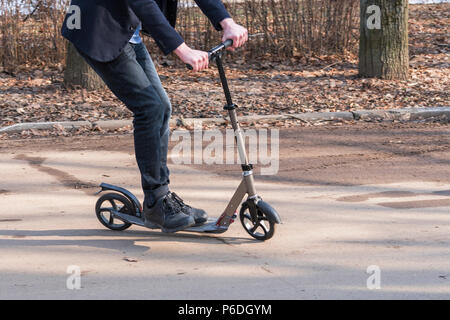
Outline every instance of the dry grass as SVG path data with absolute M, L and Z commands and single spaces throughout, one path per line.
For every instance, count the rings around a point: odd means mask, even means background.
M 225 0 L 225 4 L 235 20 L 247 27 L 252 37 L 244 52 L 244 59 L 263 58 L 270 61 L 279 61 L 283 59 L 315 55 L 342 54 L 355 47 L 358 28 L 358 0 Z M 23 68 L 42 66 L 58 66 L 62 68 L 66 51 L 65 41 L 60 34 L 60 30 L 68 0 L 0 0 L 0 58 L 2 70 L 12 73 Z M 220 40 L 220 34 L 214 31 L 207 19 L 198 8 L 187 5 L 189 0 L 180 0 L 177 29 L 189 45 L 198 48 L 208 48 Z M 160 54 L 149 38 L 149 47 L 154 55 Z M 28 14 L 36 8 L 35 12 L 31 15 Z

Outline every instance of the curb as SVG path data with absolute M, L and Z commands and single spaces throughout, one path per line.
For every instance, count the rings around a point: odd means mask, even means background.
M 345 112 L 316 112 L 293 114 L 241 116 L 239 122 L 248 122 L 271 121 L 292 119 L 296 119 L 308 123 L 342 121 L 392 121 L 396 120 L 401 121 L 415 121 L 438 117 L 450 118 L 450 107 L 444 107 L 420 108 L 412 108 L 385 110 L 360 110 Z M 97 127 L 106 130 L 112 130 L 132 126 L 132 120 L 101 120 L 96 122 L 82 121 L 45 122 L 37 123 L 22 123 L 0 128 L 0 133 L 19 133 L 25 130 L 47 130 L 55 128 L 55 126 L 67 129 L 76 129 L 84 127 L 92 128 Z M 183 125 L 186 126 L 193 126 L 199 122 L 206 124 L 226 124 L 229 120 L 222 118 L 173 118 L 169 121 L 171 126 Z
M 372 121 L 392 121 L 396 120 L 405 121 L 413 121 L 422 120 L 435 117 L 450 117 L 450 107 L 435 107 L 433 108 L 407 108 L 403 109 L 383 110 L 366 110 L 354 111 L 352 112 L 355 120 Z
M 55 128 L 55 126 L 60 126 L 66 129 L 70 129 L 84 127 L 92 127 L 92 123 L 88 121 L 65 121 L 63 122 L 51 122 L 29 123 L 21 123 L 1 128 L 0 129 L 0 133 L 19 133 L 25 130 L 47 130 Z

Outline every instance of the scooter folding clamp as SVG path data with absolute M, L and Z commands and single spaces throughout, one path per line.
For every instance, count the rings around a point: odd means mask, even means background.
M 238 107 L 237 105 L 233 103 L 234 104 L 228 105 L 230 104 L 226 104 L 223 108 L 225 110 L 233 110 L 237 108 Z

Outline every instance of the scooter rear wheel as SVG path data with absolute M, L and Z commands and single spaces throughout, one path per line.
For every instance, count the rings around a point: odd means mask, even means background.
M 98 220 L 106 227 L 112 230 L 118 231 L 122 231 L 130 227 L 131 224 L 114 217 L 113 212 L 115 211 L 120 212 L 126 214 L 133 215 L 134 208 L 130 201 L 125 197 L 120 194 L 116 193 L 108 193 L 101 196 L 97 201 L 95 209 Z M 119 221 L 119 223 L 115 222 Z
M 275 230 L 275 222 L 268 218 L 268 216 L 261 209 L 254 206 L 249 206 L 246 201 L 242 206 L 240 212 L 240 219 L 243 226 L 246 231 L 254 238 L 258 240 L 264 241 L 269 239 L 273 237 Z

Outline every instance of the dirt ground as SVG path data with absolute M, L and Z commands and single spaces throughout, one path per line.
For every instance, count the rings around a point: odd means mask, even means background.
M 279 130 L 279 172 L 274 175 L 259 175 L 260 168 L 256 168 L 257 179 L 268 181 L 301 185 L 341 185 L 346 186 L 379 183 L 386 183 L 406 181 L 419 181 L 450 182 L 450 124 L 412 123 L 407 124 L 391 123 L 358 123 L 354 125 L 298 127 L 287 128 Z M 134 153 L 132 134 L 102 135 L 78 137 L 62 137 L 19 140 L 0 141 L 0 152 L 17 154 L 41 150 L 88 150 L 117 151 Z M 241 173 L 239 164 L 207 165 L 192 165 L 192 167 L 230 177 L 238 177 Z M 173 151 L 174 143 L 170 142 L 169 155 Z

